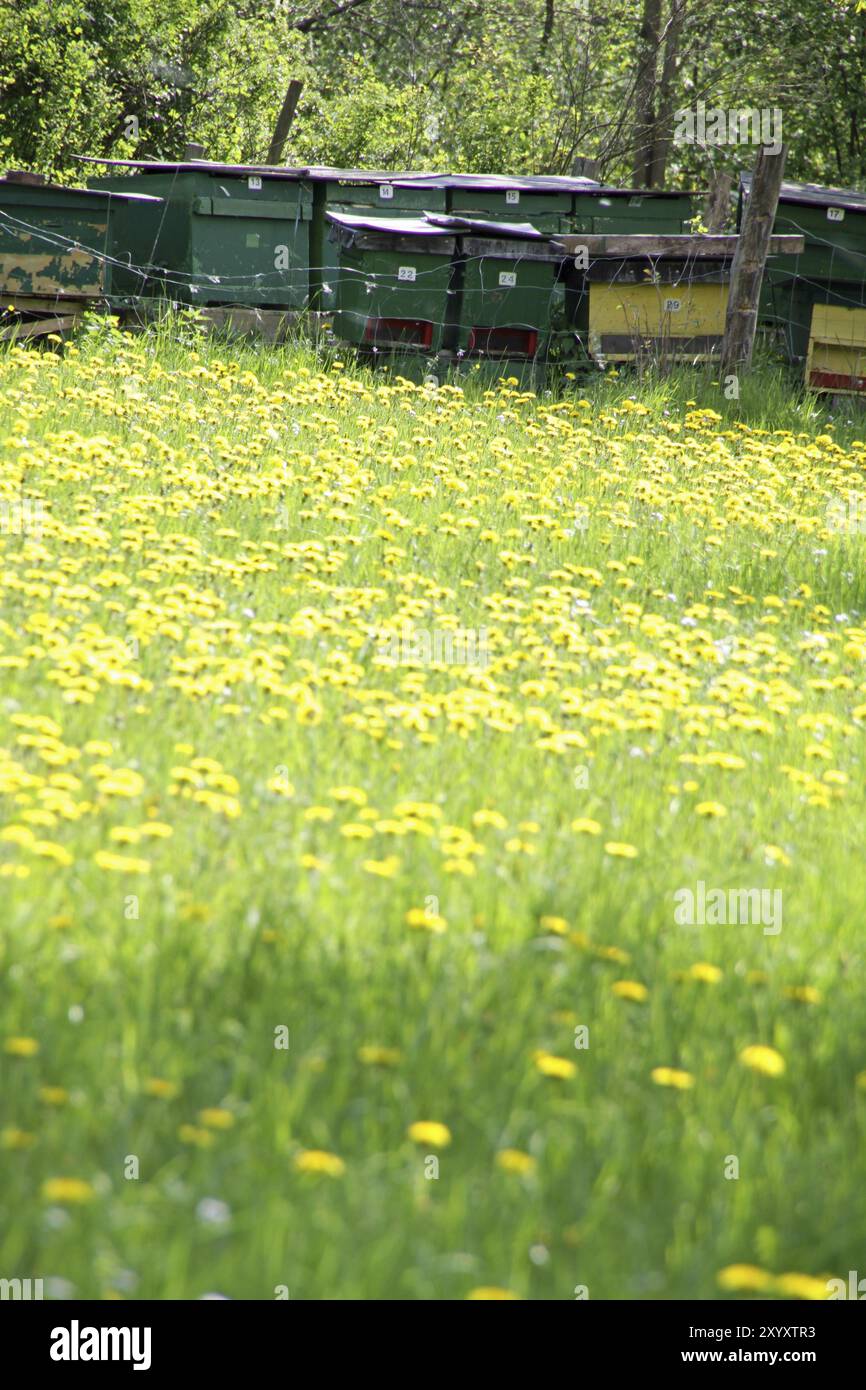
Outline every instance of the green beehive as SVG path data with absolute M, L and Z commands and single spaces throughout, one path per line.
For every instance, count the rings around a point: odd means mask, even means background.
M 866 194 L 851 190 L 834 189 L 817 185 L 785 182 L 782 186 L 773 231 L 777 233 L 792 233 L 805 236 L 805 250 L 790 269 L 799 278 L 861 285 L 866 279 Z M 742 219 L 751 183 L 751 174 L 740 174 L 738 225 Z
M 800 367 L 808 357 L 814 305 L 860 309 L 866 302 L 866 194 L 809 184 L 783 183 L 774 224 L 774 233 L 798 234 L 806 238 L 803 253 L 785 259 L 784 264 L 768 262 L 761 291 L 760 322 L 772 329 L 787 361 Z M 752 177 L 745 172 L 740 178 L 738 213 L 738 226 L 742 222 Z
M 107 298 L 118 292 L 115 261 L 121 256 L 128 221 L 158 213 L 162 201 L 148 197 L 119 195 L 50 184 L 41 176 L 13 171 L 0 181 L 0 294 L 5 298 L 24 298 L 48 301 Z
M 564 293 L 558 279 L 563 256 L 530 224 L 500 223 L 466 219 L 458 244 L 454 298 L 459 309 L 456 348 L 470 359 L 524 361 L 545 355 L 554 326 L 562 314 Z M 453 224 L 459 225 L 462 219 L 453 218 Z
M 191 305 L 242 305 L 300 310 L 308 302 L 312 192 L 302 170 L 219 164 L 200 161 L 173 164 L 124 161 L 99 161 L 129 167 L 133 173 L 89 180 L 91 188 L 154 193 L 164 200 L 163 208 L 128 220 L 127 269 L 118 279 L 128 295 L 159 295 Z
M 454 320 L 451 298 L 455 236 L 420 218 L 376 218 L 329 212 L 327 216 L 337 251 L 336 308 L 334 330 L 338 337 L 372 352 L 437 353 L 443 345 L 447 326 Z
M 444 178 L 448 209 L 453 214 L 468 218 L 512 222 L 529 222 L 540 232 L 549 235 L 570 230 L 575 192 L 596 186 L 592 180 L 560 177 L 514 177 L 494 175 L 451 175 Z
M 346 170 L 317 166 L 306 171 L 313 190 L 313 206 L 310 245 L 311 304 L 323 310 L 332 312 L 337 302 L 336 284 L 338 273 L 338 243 L 329 236 L 328 212 L 336 212 L 361 217 L 385 217 L 390 219 L 419 218 L 424 211 L 441 212 L 446 211 L 446 193 L 439 176 L 413 173 L 400 174 L 372 171 Z
M 605 234 L 680 234 L 689 230 L 688 225 L 694 214 L 694 194 L 687 192 L 669 192 L 657 190 L 631 190 L 598 186 L 582 190 L 575 190 L 570 231 Z

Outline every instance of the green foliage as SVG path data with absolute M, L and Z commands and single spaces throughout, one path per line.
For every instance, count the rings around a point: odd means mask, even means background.
M 605 180 L 628 184 L 635 168 L 636 106 L 644 0 L 519 0 L 465 0 L 449 9 L 429 0 L 357 0 L 348 7 L 303 0 L 90 0 L 0 0 L 0 164 L 37 169 L 66 179 L 81 175 L 73 154 L 177 158 L 192 139 L 218 159 L 263 161 L 289 79 L 305 84 L 285 158 L 348 165 L 462 170 L 567 173 L 578 154 L 596 159 Z M 676 111 L 685 109 L 780 110 L 790 176 L 841 185 L 866 184 L 866 11 L 851 0 L 786 0 L 774 6 L 737 0 L 722 8 L 687 0 L 662 0 L 649 114 L 661 152 L 651 177 L 670 187 L 704 187 L 714 170 L 737 171 L 754 163 L 754 145 L 673 142 Z
M 329 164 L 338 167 L 375 167 L 409 170 L 423 162 L 426 167 L 436 167 L 438 162 L 433 149 L 436 115 L 429 91 L 417 84 L 396 85 L 380 78 L 366 58 L 354 57 L 341 68 L 333 81 L 307 98 L 292 133 L 291 150 L 295 162 Z
M 103 0 L 84 8 L 73 0 L 28 0 L 0 14 L 0 161 L 64 177 L 81 176 L 72 155 L 82 153 L 129 157 L 179 157 L 187 141 L 198 140 L 220 158 L 254 161 L 264 159 L 278 109 L 291 76 L 306 77 L 304 46 L 282 5 L 236 7 L 217 0 Z

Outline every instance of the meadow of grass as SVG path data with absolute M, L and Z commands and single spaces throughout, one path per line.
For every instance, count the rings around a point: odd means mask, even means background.
M 48 1296 L 95 1298 L 623 1298 L 826 1297 L 826 1279 L 863 1268 L 866 1200 L 860 1169 L 866 1123 L 866 1021 L 863 1014 L 863 730 L 866 723 L 866 443 L 847 406 L 835 416 L 765 374 L 731 402 L 708 380 L 574 382 L 562 398 L 391 383 L 296 349 L 266 352 L 95 331 L 59 353 L 11 347 L 0 358 L 0 748 L 3 1012 L 0 1048 L 0 1277 L 43 1277 Z M 680 925 L 674 894 L 701 881 L 710 889 L 781 891 L 782 924 Z M 456 628 L 476 634 L 476 661 L 434 659 Z

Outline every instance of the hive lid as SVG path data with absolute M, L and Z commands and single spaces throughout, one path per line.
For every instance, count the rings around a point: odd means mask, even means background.
M 458 215 L 424 213 L 425 219 L 437 227 L 455 232 L 464 232 L 477 236 L 491 236 L 497 238 L 516 238 L 524 240 L 550 240 L 530 222 L 522 223 L 500 222 L 493 220 L 463 217 Z
M 365 231 L 391 235 L 429 237 L 442 237 L 448 234 L 448 230 L 424 217 L 391 218 L 370 216 L 358 216 L 328 211 L 326 217 L 329 222 L 352 231 Z
M 314 182 L 333 181 L 347 183 L 372 184 L 391 184 L 396 186 L 431 187 L 444 188 L 448 175 L 423 171 L 411 172 L 402 172 L 337 168 L 329 166 L 309 166 L 305 171 L 305 176 Z
M 823 207 L 840 206 L 856 211 L 866 211 L 866 193 L 856 190 L 834 188 L 811 183 L 782 182 L 779 202 Z M 745 197 L 749 194 L 752 177 L 751 173 L 743 172 L 740 176 L 740 185 Z
M 270 179 L 297 181 L 306 177 L 308 172 L 306 167 L 293 168 L 272 166 L 233 164 L 202 160 L 172 161 L 131 160 L 74 155 L 76 159 L 82 162 L 110 167 L 126 168 L 143 173 L 186 173 L 195 172 L 216 175 L 248 177 L 255 176 Z
M 114 199 L 126 202 L 135 202 L 151 204 L 163 203 L 163 199 L 155 196 L 138 193 L 129 193 L 79 187 L 50 183 L 44 175 L 30 175 L 25 171 L 12 170 L 0 179 L 0 188 L 5 186 L 14 188 L 31 187 L 53 194 L 73 194 L 96 199 Z

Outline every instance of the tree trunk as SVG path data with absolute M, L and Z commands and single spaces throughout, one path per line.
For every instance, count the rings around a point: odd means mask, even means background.
M 724 231 L 730 215 L 730 197 L 733 181 L 732 174 L 722 171 L 713 175 L 703 212 L 703 221 L 709 234 L 719 234 Z
M 649 187 L 661 187 L 664 183 L 671 140 L 680 42 L 686 11 L 687 0 L 670 0 L 670 12 L 664 35 L 664 45 L 661 77 L 659 81 L 649 178 Z
M 661 0 L 643 0 L 643 16 L 639 33 L 637 67 L 635 82 L 635 118 L 632 180 L 634 188 L 649 186 L 653 153 L 652 149 L 655 124 L 655 109 L 658 51 L 660 39 L 661 13 Z

